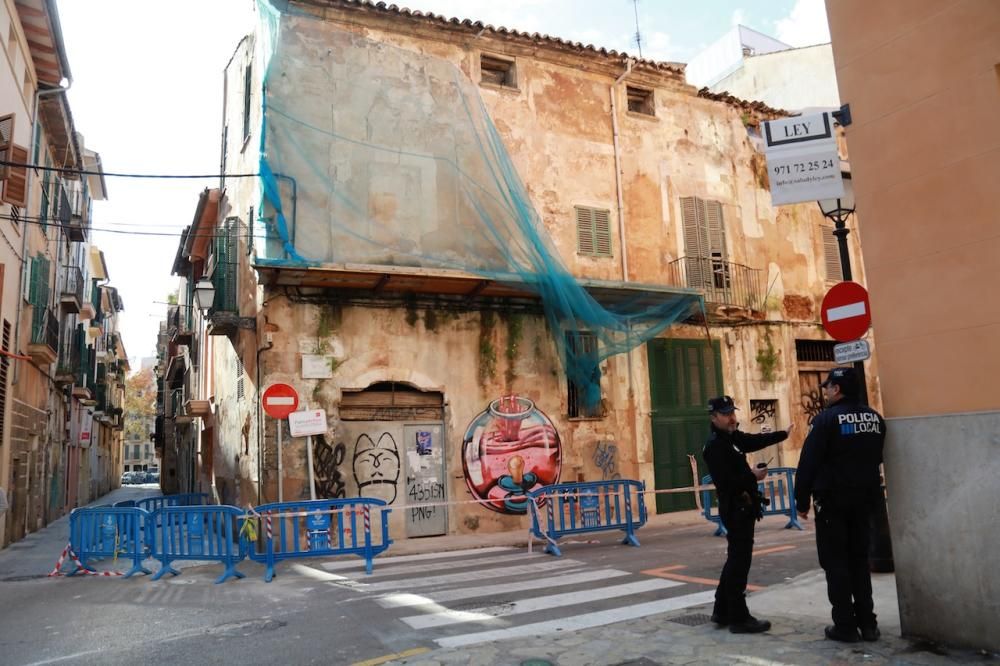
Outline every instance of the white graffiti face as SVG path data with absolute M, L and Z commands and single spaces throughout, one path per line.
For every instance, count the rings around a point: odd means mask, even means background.
M 396 500 L 400 470 L 400 458 L 396 443 L 391 435 L 386 432 L 381 434 L 376 443 L 368 434 L 363 434 L 357 439 L 353 461 L 354 476 L 361 496 L 382 499 L 391 504 Z

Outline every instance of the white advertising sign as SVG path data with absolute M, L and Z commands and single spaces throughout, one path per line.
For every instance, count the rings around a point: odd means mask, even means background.
M 830 112 L 764 122 L 765 152 L 773 204 L 777 205 L 810 202 L 841 197 L 844 193 L 840 162 L 832 117 Z
M 834 346 L 835 363 L 844 364 L 859 361 L 867 360 L 871 355 L 870 348 L 868 342 L 864 340 L 857 340 L 839 344 Z
M 288 417 L 290 432 L 293 437 L 300 437 L 325 434 L 328 430 L 327 421 L 325 410 L 310 410 L 306 411 L 292 412 Z
M 327 379 L 333 377 L 332 362 L 333 357 L 329 355 L 316 355 L 302 354 L 302 369 L 301 373 L 303 379 Z

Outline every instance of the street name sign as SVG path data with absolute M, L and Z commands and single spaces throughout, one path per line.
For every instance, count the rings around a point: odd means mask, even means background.
M 835 361 L 838 365 L 842 365 L 859 361 L 863 361 L 869 359 L 871 355 L 870 348 L 868 342 L 864 340 L 854 340 L 854 341 L 838 344 L 834 346 L 834 351 Z
M 298 408 L 299 398 L 296 390 L 291 385 L 283 383 L 278 383 L 268 386 L 262 395 L 262 407 L 267 415 L 277 419 L 282 419 L 287 417 Z
M 763 122 L 765 150 L 772 201 L 774 205 L 814 202 L 821 199 L 833 199 L 842 197 L 844 193 L 840 162 L 832 114 L 822 113 Z
M 847 342 L 856 340 L 864 335 L 871 323 L 870 308 L 868 293 L 864 287 L 854 282 L 841 282 L 830 289 L 824 298 L 821 307 L 821 316 L 823 327 L 829 335 L 839 342 Z
M 294 437 L 301 437 L 326 434 L 328 428 L 325 410 L 320 409 L 289 413 L 288 417 L 290 433 Z

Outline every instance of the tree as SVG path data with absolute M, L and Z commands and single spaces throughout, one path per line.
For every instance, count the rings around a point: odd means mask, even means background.
M 125 379 L 125 441 L 148 441 L 151 427 L 156 413 L 156 386 L 152 369 L 145 369 Z

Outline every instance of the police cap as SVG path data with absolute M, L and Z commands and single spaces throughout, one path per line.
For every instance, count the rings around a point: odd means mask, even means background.
M 840 387 L 840 391 L 846 395 L 851 395 L 857 393 L 859 389 L 858 380 L 855 371 L 852 367 L 839 367 L 831 370 L 826 379 L 820 386 L 827 387 L 834 384 Z
M 720 396 L 710 399 L 708 403 L 709 408 L 708 409 L 709 412 L 724 414 L 732 414 L 737 408 L 734 403 L 733 398 L 727 395 Z

